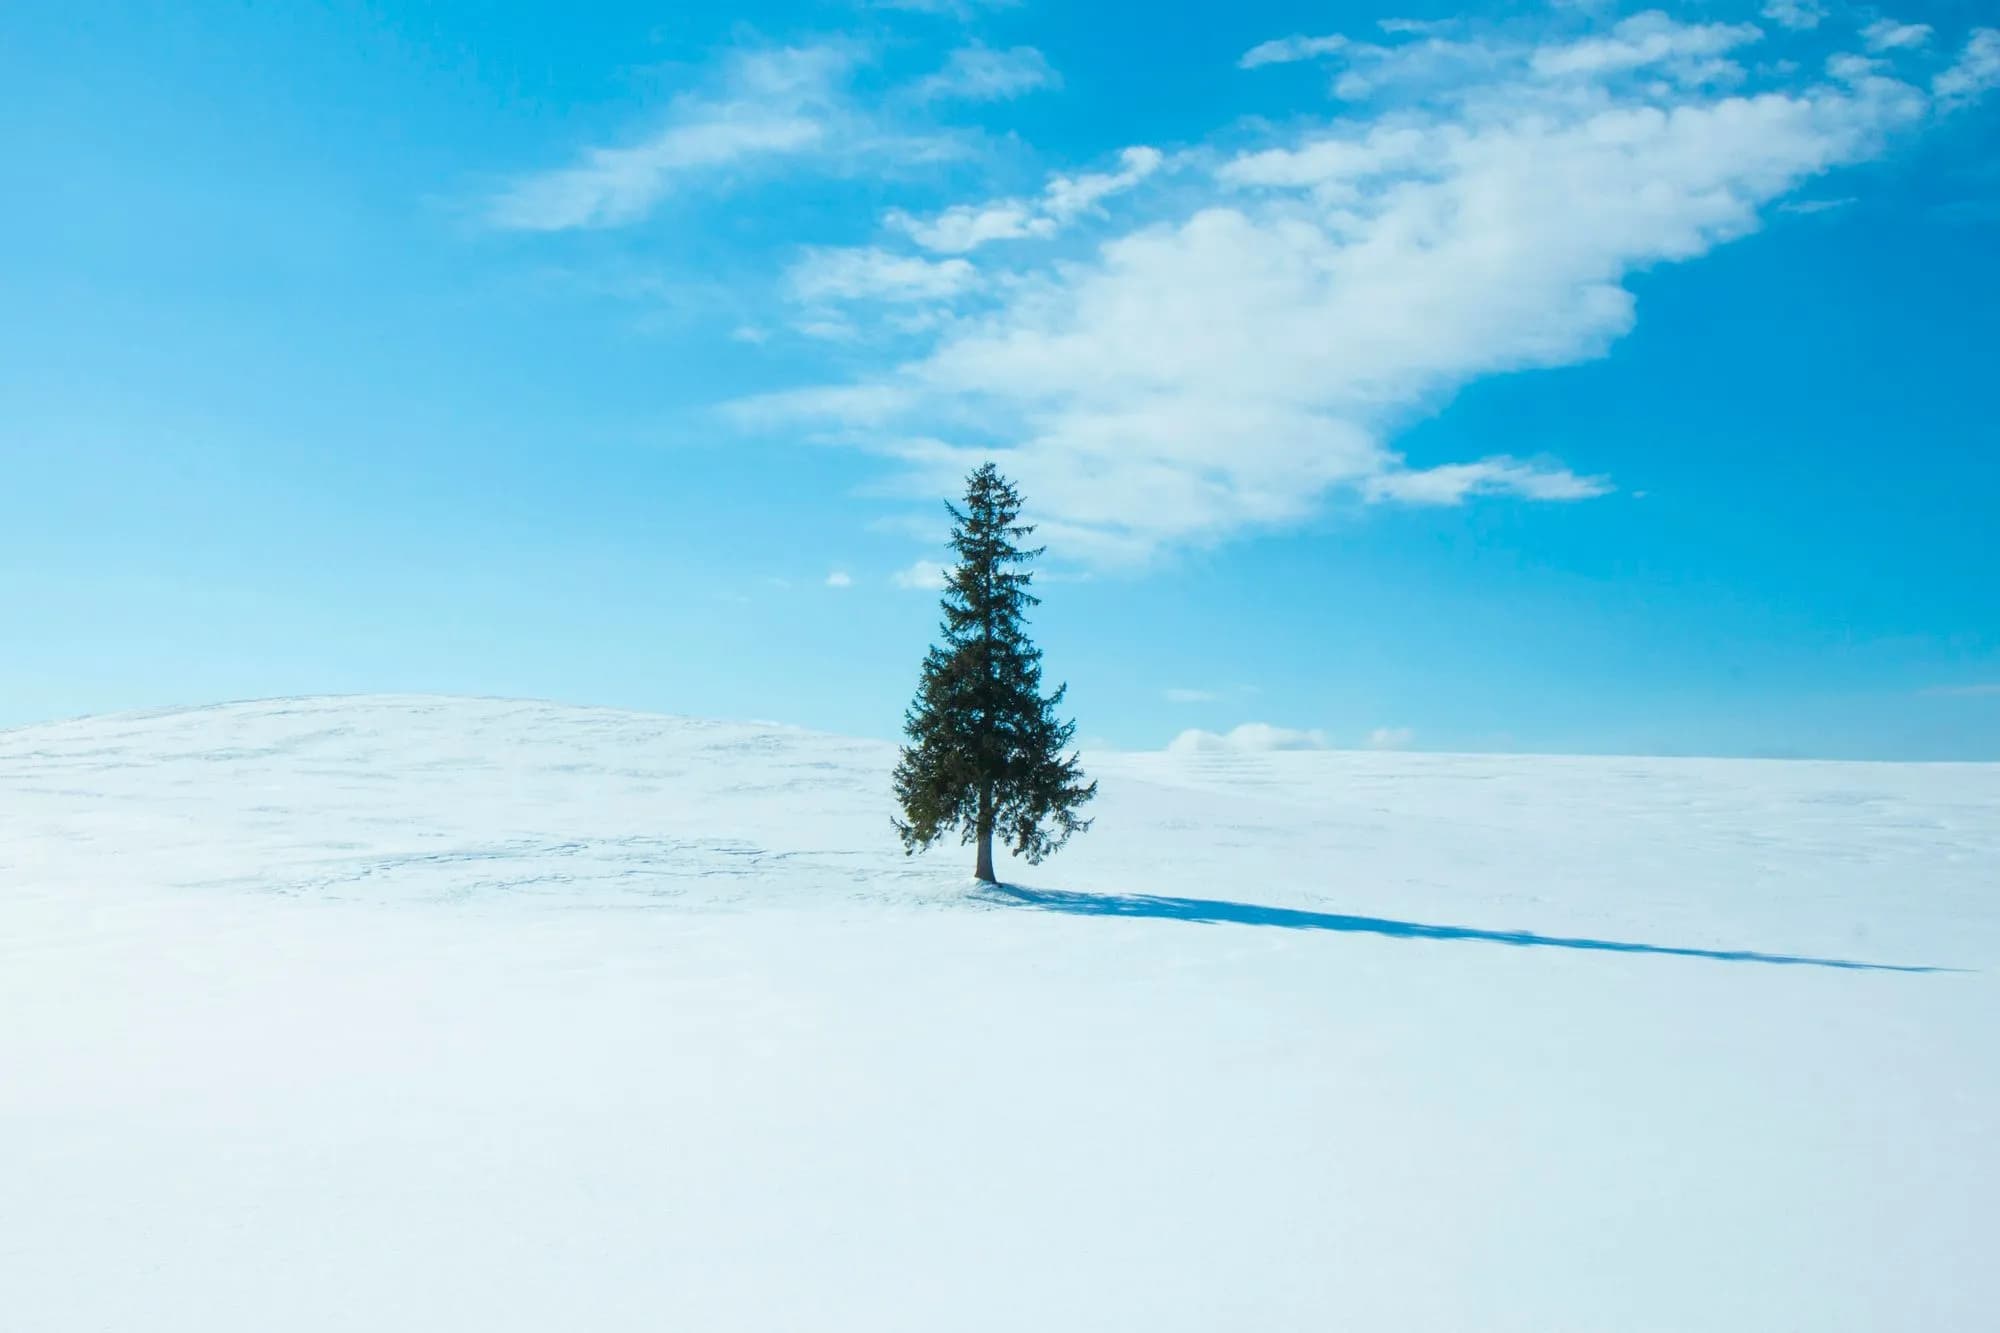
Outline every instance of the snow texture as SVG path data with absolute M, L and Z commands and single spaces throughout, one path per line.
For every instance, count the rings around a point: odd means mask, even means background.
M 1096 830 L 1004 891 L 972 887 L 965 848 L 904 859 L 887 820 L 892 746 L 785 729 L 490 700 L 302 699 L 80 721 L 0 734 L 0 1325 L 25 1330 L 940 1330 L 1902 1330 L 1982 1328 L 2000 1307 L 1999 767 L 1216 750 L 1086 757 L 1102 786 Z

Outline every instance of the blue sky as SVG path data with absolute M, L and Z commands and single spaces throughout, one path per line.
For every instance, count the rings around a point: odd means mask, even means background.
M 1051 548 L 1039 634 L 1091 742 L 1151 748 L 1193 729 L 1232 743 L 2000 760 L 2000 434 L 1992 411 L 2000 294 L 2000 32 L 1973 2 L 1499 6 L 1470 19 L 1443 5 L 923 3 L 707 6 L 502 4 L 28 4 L 0 12 L 0 128 L 10 183 L 0 217 L 0 726 L 97 711 L 296 693 L 411 690 L 533 696 L 892 735 L 933 622 L 942 494 L 987 455 L 1020 479 Z

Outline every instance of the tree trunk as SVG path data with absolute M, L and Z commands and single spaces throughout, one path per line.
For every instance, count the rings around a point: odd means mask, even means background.
M 983 883 L 997 883 L 992 857 L 993 825 L 992 793 L 990 785 L 981 789 L 978 818 L 976 878 Z

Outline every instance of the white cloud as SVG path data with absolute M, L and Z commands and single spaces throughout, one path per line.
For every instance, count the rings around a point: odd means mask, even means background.
M 1946 109 L 1955 109 L 2000 86 L 2000 29 L 1982 28 L 1973 31 L 1959 58 L 1948 68 L 1937 75 L 1932 84 L 1934 94 Z
M 1578 86 L 1620 75 L 1646 73 L 1689 87 L 1735 83 L 1746 77 L 1743 68 L 1723 56 L 1762 37 L 1762 31 L 1751 24 L 1686 24 L 1653 10 L 1620 21 L 1607 31 L 1575 39 L 1553 38 L 1536 43 L 1497 35 L 1387 43 L 1347 43 L 1341 50 L 1343 70 L 1332 85 L 1336 96 L 1357 102 L 1387 91 L 1476 104 L 1493 94 L 1496 78 L 1515 84 L 1506 91 L 1513 98 L 1539 84 L 1559 85 L 1573 97 Z
M 1251 69 L 1274 64 L 1295 63 L 1337 53 L 1350 45 L 1347 38 L 1338 34 L 1315 37 L 1296 35 L 1264 42 L 1246 52 L 1238 61 L 1239 69 Z M 1385 23 L 1385 31 L 1400 31 L 1389 28 Z
M 804 315 L 792 323 L 792 330 L 807 337 L 829 342 L 858 342 L 864 337 L 863 330 L 853 320 L 842 314 L 822 312 Z
M 826 575 L 825 586 L 837 589 L 845 589 L 851 587 L 853 583 L 853 579 L 846 571 L 835 570 Z
M 1131 189 L 1147 179 L 1163 165 L 1165 158 L 1159 150 L 1146 146 L 1133 146 L 1120 151 L 1118 170 L 1111 172 L 1083 173 L 1075 176 L 1059 175 L 1051 177 L 1043 194 L 1042 207 L 1045 214 L 1061 224 L 1094 209 L 1106 198 Z
M 1768 0 L 1761 12 L 1764 17 L 1788 29 L 1803 31 L 1817 27 L 1827 14 L 1822 0 Z
M 896 572 L 891 579 L 898 588 L 916 590 L 940 590 L 944 588 L 946 572 L 943 566 L 933 561 L 919 559 L 909 566 Z
M 1607 478 L 1581 477 L 1558 465 L 1528 463 L 1502 456 L 1464 464 L 1449 464 L 1418 470 L 1395 467 L 1367 480 L 1360 489 L 1370 501 L 1399 501 L 1412 504 L 1457 505 L 1472 495 L 1513 495 L 1536 500 L 1561 501 L 1589 499 L 1609 493 L 1613 489 Z
M 1871 51 L 1882 52 L 1920 46 L 1928 41 L 1934 30 L 1928 25 L 1903 23 L 1884 17 L 1868 25 L 1862 31 L 1863 39 Z
M 863 53 L 850 43 L 738 50 L 724 57 L 706 90 L 683 93 L 671 102 L 657 130 L 623 146 L 587 148 L 571 166 L 526 175 L 504 188 L 485 207 L 490 225 L 509 230 L 548 231 L 624 226 L 642 220 L 677 189 L 786 164 L 836 172 L 891 162 L 926 162 L 957 155 L 962 146 L 950 133 L 902 131 L 856 101 L 848 83 Z
M 802 308 L 790 325 L 795 332 L 824 341 L 860 343 L 879 330 L 902 336 L 921 336 L 933 333 L 953 316 L 952 302 L 977 288 L 982 275 L 962 257 L 938 260 L 871 247 L 827 247 L 808 249 L 786 274 L 789 296 Z
M 1330 742 L 1321 730 L 1294 730 L 1259 722 L 1241 724 L 1225 734 L 1192 728 L 1175 736 L 1168 746 L 1169 752 L 1183 754 L 1209 752 L 1265 752 L 1327 749 Z
M 576 165 L 521 178 L 492 201 L 489 218 L 499 228 L 542 231 L 627 224 L 649 213 L 679 177 L 752 159 L 794 155 L 823 143 L 836 87 L 851 68 L 852 55 L 845 47 L 821 46 L 740 52 L 728 60 L 718 91 L 706 94 L 685 94 L 672 102 L 665 126 L 630 146 L 588 149 Z
M 644 216 L 665 195 L 674 176 L 702 167 L 716 167 L 749 157 L 793 153 L 818 143 L 823 127 L 807 117 L 740 108 L 670 128 L 635 146 L 589 149 L 579 165 L 520 180 L 493 201 L 489 219 L 502 229 L 544 231 L 627 224 Z
M 1412 729 L 1405 727 L 1379 727 L 1372 730 L 1366 738 L 1367 747 L 1376 750 L 1392 750 L 1406 748 L 1413 743 L 1415 737 Z
M 992 241 L 1051 237 L 1082 215 L 1100 211 L 1101 201 L 1137 186 L 1161 168 L 1166 158 L 1157 148 L 1135 145 L 1121 151 L 1117 171 L 1051 175 L 1038 199 L 998 199 L 978 204 L 954 206 L 926 219 L 895 210 L 885 215 L 885 223 L 934 253 L 965 254 Z
M 1839 52 L 1828 57 L 1825 67 L 1830 77 L 1848 85 L 1862 85 L 1885 76 L 1891 71 L 1890 61 L 1849 52 Z
M 1459 20 L 1450 19 L 1422 20 L 1387 18 L 1378 21 L 1377 26 L 1383 33 L 1391 35 L 1434 35 L 1450 31 L 1459 26 Z
M 1809 216 L 1842 210 L 1851 206 L 1858 201 L 1854 196 L 1836 198 L 1790 201 L 1778 205 L 1778 211 L 1792 215 Z
M 978 101 L 1008 100 L 1036 90 L 1059 86 L 1060 78 L 1041 51 L 1031 46 L 1018 46 L 1003 50 L 976 43 L 953 51 L 942 70 L 918 82 L 914 92 L 925 101 L 949 98 Z
M 1693 79 L 1714 72 L 1717 67 L 1707 63 L 1737 47 L 1760 40 L 1762 32 L 1752 24 L 1682 24 L 1657 11 L 1649 11 L 1618 22 L 1608 36 L 1592 37 L 1564 45 L 1547 46 L 1534 52 L 1531 62 L 1536 72 L 1550 76 L 1599 75 L 1661 65 L 1676 67 Z
M 982 204 L 953 206 L 927 219 L 892 209 L 883 219 L 889 226 L 904 233 L 923 248 L 937 253 L 964 254 L 989 242 L 1052 234 L 1054 227 L 1028 204 L 1013 199 Z
M 933 260 L 872 248 L 826 248 L 811 250 L 790 270 L 789 279 L 794 298 L 809 302 L 874 300 L 892 302 L 944 300 L 968 290 L 979 277 L 972 265 L 961 259 Z
M 1164 698 L 1169 702 L 1186 704 L 1203 703 L 1216 701 L 1219 696 L 1212 691 L 1190 688 L 1176 688 L 1167 688 L 1163 692 Z
M 1391 444 L 1396 433 L 1481 377 L 1575 364 L 1605 355 L 1637 322 L 1632 274 L 1696 258 L 1759 229 L 1775 209 L 1834 169 L 1870 159 L 1934 113 L 1930 96 L 1886 67 L 1844 65 L 1832 76 L 1760 67 L 1745 88 L 1719 75 L 1715 64 L 1758 35 L 1747 25 L 1682 25 L 1649 13 L 1594 35 L 1527 44 L 1509 35 L 1411 39 L 1360 58 L 1368 85 L 1395 89 L 1387 104 L 1263 131 L 1262 142 L 1177 152 L 1175 189 L 1152 192 L 1093 252 L 1022 260 L 983 284 L 984 305 L 940 327 L 927 350 L 855 383 L 764 398 L 745 410 L 894 458 L 906 494 L 952 494 L 966 469 L 990 457 L 1021 483 L 1044 539 L 1060 557 L 1104 566 L 1145 562 L 1164 551 L 1305 520 L 1336 489 L 1375 503 L 1454 505 L 1484 495 L 1553 502 L 1585 500 L 1613 489 L 1585 460 L 1527 460 L 1499 450 L 1484 458 L 1410 461 Z M 1053 181 L 1040 198 L 963 205 L 927 219 L 891 216 L 890 225 L 936 253 L 963 254 L 996 237 L 1046 235 L 1066 197 Z M 1938 82 L 1938 96 L 1969 100 L 2000 74 L 2000 34 L 1977 43 Z M 1162 155 L 1128 158 L 1112 180 L 1160 169 Z M 1074 177 L 1068 188 L 1093 207 L 1100 195 Z

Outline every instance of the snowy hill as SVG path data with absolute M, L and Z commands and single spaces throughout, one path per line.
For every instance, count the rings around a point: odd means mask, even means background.
M 1999 1306 L 2000 1088 L 2000 767 L 1233 751 L 1086 756 L 1102 787 L 1096 830 L 1042 868 L 1002 862 L 1013 890 L 976 891 L 963 848 L 905 859 L 887 823 L 891 746 L 786 729 L 478 699 L 290 699 L 0 731 L 0 1295 L 16 1328 L 276 1329 L 1845 1329 L 1978 1327 Z

